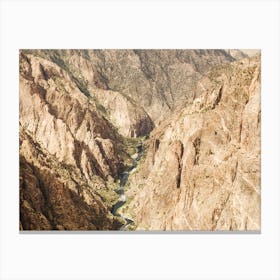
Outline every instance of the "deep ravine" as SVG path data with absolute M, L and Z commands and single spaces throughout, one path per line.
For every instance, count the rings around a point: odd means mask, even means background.
M 119 230 L 128 230 L 128 226 L 131 224 L 135 224 L 133 220 L 121 214 L 120 214 L 118 210 L 127 202 L 127 200 L 125 192 L 125 186 L 131 173 L 135 170 L 143 154 L 143 143 L 141 142 L 137 147 L 137 155 L 133 162 L 133 164 L 126 170 L 120 174 L 120 186 L 115 191 L 119 196 L 118 202 L 114 204 L 111 211 L 113 215 L 123 218 L 125 221 L 125 225 L 121 226 Z
M 234 60 L 226 50 L 19 50 L 19 174 L 20 230 L 113 230 L 140 231 L 160 230 L 164 231 L 195 230 L 261 230 L 261 145 L 260 141 L 261 127 L 261 55 Z

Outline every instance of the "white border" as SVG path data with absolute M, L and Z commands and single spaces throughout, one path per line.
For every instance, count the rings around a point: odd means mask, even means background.
M 1 164 L 1 262 L 0 273 L 2 279 L 170 279 L 279 279 L 279 220 L 279 81 L 279 1 L 155 1 L 151 2 L 107 1 L 99 2 L 81 1 L 63 2 L 49 1 L 21 1 L 1 1 Z M 262 233 L 253 235 L 91 235 L 20 235 L 18 230 L 18 56 L 19 48 L 262 48 Z

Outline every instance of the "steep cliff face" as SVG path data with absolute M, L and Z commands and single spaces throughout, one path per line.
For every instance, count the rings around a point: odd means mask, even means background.
M 126 137 L 132 137 L 132 138 L 146 135 L 150 133 L 154 127 L 154 125 L 152 121 L 148 115 L 142 107 L 137 105 L 135 101 L 128 97 L 123 95 L 116 91 L 97 89 L 95 89 L 90 92 L 98 101 L 103 107 L 106 114 L 108 118 L 117 129 L 119 133 Z
M 226 50 L 229 55 L 235 58 L 235 60 L 238 60 L 243 59 L 248 57 L 249 55 L 242 51 L 243 50 L 235 49 L 228 49 Z
M 125 142 L 99 109 L 97 103 L 91 98 L 84 95 L 73 81 L 66 71 L 50 61 L 31 55 L 22 54 L 20 56 L 20 151 L 21 175 L 21 211 L 22 225 L 24 229 L 46 229 L 58 227 L 68 229 L 111 229 L 115 219 L 110 213 L 110 208 L 117 197 L 113 191 L 120 172 L 131 159 L 126 152 Z M 43 211 L 44 208 L 51 209 L 52 213 Z M 56 213 L 60 218 L 56 219 Z M 33 218 L 37 221 L 41 222 L 33 222 Z
M 95 91 L 96 88 L 106 90 L 112 90 L 105 93 L 110 99 L 114 99 L 114 95 L 118 94 L 132 102 L 128 103 L 126 100 L 127 105 L 133 109 L 121 111 L 114 107 L 116 103 L 111 104 L 110 110 L 115 112 L 115 114 L 126 114 L 121 119 L 128 119 L 132 120 L 132 127 L 130 133 L 144 121 L 143 117 L 139 118 L 139 115 L 143 115 L 146 111 L 152 121 L 157 124 L 178 105 L 184 104 L 193 100 L 193 88 L 198 80 L 215 65 L 226 63 L 234 61 L 234 58 L 227 52 L 223 50 L 55 50 L 51 51 L 45 50 L 38 50 L 31 53 L 47 58 L 59 64 L 70 72 L 78 86 L 86 93 L 100 96 Z M 126 131 L 127 124 L 120 121 L 116 125 L 122 128 Z M 144 127 L 153 128 L 148 117 Z M 106 108 L 106 98 L 98 101 Z M 141 133 L 136 130 L 136 136 L 141 135 L 143 128 L 140 128 Z M 151 130 L 145 130 L 146 135 Z M 136 109 L 140 110 L 135 115 Z M 116 93 L 111 96 L 112 91 Z
M 107 87 L 113 90 L 118 91 L 133 99 L 138 104 L 145 109 L 153 121 L 157 124 L 164 119 L 166 115 L 170 112 L 178 105 L 193 100 L 192 89 L 198 79 L 216 64 L 227 63 L 234 60 L 229 54 L 222 50 L 120 50 L 101 50 L 96 52 L 90 52 L 89 55 L 97 67 L 97 71 L 106 83 Z
M 68 75 L 67 79 L 71 80 L 72 84 L 81 92 L 83 93 L 85 101 L 86 99 L 92 100 L 96 105 L 98 110 L 113 124 L 120 134 L 126 137 L 136 137 L 148 134 L 154 127 L 152 120 L 142 107 L 127 95 L 116 90 L 109 90 L 106 79 L 99 73 L 97 63 L 94 57 L 93 58 L 89 56 L 90 51 L 84 50 L 25 50 L 22 52 L 28 55 L 32 55 L 34 59 L 44 59 L 45 62 L 48 61 L 54 64 Z M 64 77 L 60 77 L 63 84 Z M 116 79 L 116 77 L 111 77 L 112 79 Z M 55 77 L 56 73 L 52 76 Z
M 185 230 L 244 230 L 260 229 L 260 57 L 240 59 L 248 56 L 238 50 L 22 50 L 20 54 L 19 96 L 20 184 L 20 228 L 34 230 L 105 230 L 124 229 Z M 119 200 L 118 193 L 122 193 L 123 206 L 118 210 L 124 218 L 111 214 L 112 208 Z M 126 227 L 124 217 L 133 218 L 134 224 Z M 140 146 L 144 135 L 148 139 Z
M 21 147 L 20 152 L 20 228 L 26 230 L 107 230 L 118 229 L 123 222 L 113 217 L 108 210 L 110 203 L 109 197 L 111 191 L 113 200 L 113 193 L 109 186 L 107 186 L 103 180 L 97 177 L 93 177 L 90 184 L 77 166 L 73 165 L 69 165 L 64 162 L 59 162 L 55 156 L 50 153 L 36 142 L 34 142 L 31 135 L 21 129 L 20 134 Z M 107 191 L 106 202 L 100 192 L 102 190 Z
M 217 66 L 198 82 L 195 91 L 196 98 L 193 103 L 182 110 L 178 110 L 151 133 L 150 138 L 145 144 L 146 148 L 146 154 L 137 171 L 130 179 L 130 188 L 128 192 L 131 201 L 128 207 L 123 210 L 127 215 L 131 215 L 137 224 L 137 229 L 164 230 L 260 230 L 260 57 L 253 57 L 229 64 Z

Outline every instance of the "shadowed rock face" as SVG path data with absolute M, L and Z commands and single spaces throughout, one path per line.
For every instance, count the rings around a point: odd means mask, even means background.
M 130 189 L 128 195 L 132 200 L 127 211 L 134 219 L 138 225 L 137 229 L 172 230 L 260 230 L 260 56 L 216 67 L 200 80 L 196 89 L 198 96 L 193 103 L 182 110 L 177 111 L 152 132 L 149 140 L 146 144 L 147 154 L 138 172 L 130 178 Z
M 118 201 L 118 196 L 114 191 L 119 185 L 120 174 L 133 164 L 139 142 L 137 137 L 151 135 L 144 143 L 144 156 L 128 179 L 129 188 L 126 206 L 119 210 L 128 218 L 132 216 L 138 229 L 205 229 L 209 230 L 230 229 L 260 229 L 260 106 L 259 81 L 260 63 L 258 58 L 247 59 L 232 63 L 234 54 L 240 58 L 244 55 L 240 52 L 231 53 L 223 50 L 28 50 L 20 51 L 20 127 L 20 228 L 34 230 L 105 230 L 120 229 L 125 221 L 111 214 L 112 206 Z

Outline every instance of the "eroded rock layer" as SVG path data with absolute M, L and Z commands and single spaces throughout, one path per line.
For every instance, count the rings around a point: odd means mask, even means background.
M 26 55 L 22 53 L 20 57 L 20 187 L 21 225 L 25 229 L 115 229 L 119 223 L 110 213 L 110 208 L 117 197 L 113 191 L 120 171 L 124 168 L 129 158 L 125 148 L 124 139 L 118 134 L 113 126 L 100 111 L 96 102 L 82 93 L 66 71 L 50 61 L 30 55 Z
M 260 128 L 261 122 L 260 113 L 260 56 L 225 65 L 217 66 L 198 82 L 196 90 L 196 98 L 190 106 L 176 112 L 153 131 L 146 145 L 147 149 L 146 155 L 137 172 L 130 179 L 130 187 L 129 194 L 132 200 L 129 205 L 127 212 L 135 219 L 138 229 L 161 230 L 260 230 Z
M 239 50 L 21 50 L 20 55 L 19 95 L 20 185 L 20 230 L 118 230 L 124 228 L 158 230 L 260 230 L 260 56 L 249 57 Z M 123 206 L 118 210 L 121 216 L 112 215 L 112 208 L 119 200 L 118 190 L 123 176 L 127 176 L 123 185 Z M 126 227 L 124 216 L 130 220 L 131 226 Z
M 50 50 L 31 50 L 32 54 L 55 62 L 68 72 L 80 89 L 88 95 L 96 95 L 94 89 L 110 90 L 123 96 L 121 97 L 133 102 L 128 106 L 135 105 L 134 108 L 140 109 L 140 114 L 147 112 L 152 121 L 158 123 L 165 118 L 166 114 L 170 112 L 179 105 L 185 104 L 186 101 L 192 101 L 193 97 L 193 88 L 198 80 L 215 65 L 231 62 L 235 60 L 228 51 L 222 50 Z M 134 110 L 129 109 L 129 118 L 132 122 L 132 126 L 138 122 L 134 120 Z M 121 118 L 120 121 L 116 123 L 118 127 L 126 127 L 128 123 L 123 123 Z M 116 114 L 122 114 L 119 108 L 115 108 Z M 110 105 L 110 111 L 114 110 L 114 103 Z M 99 104 L 104 105 L 104 99 L 101 99 Z M 140 136 L 142 131 L 138 133 L 136 129 L 136 136 Z M 143 123 L 143 118 L 135 117 Z M 105 94 L 110 95 L 110 91 Z M 149 133 L 149 129 L 144 132 Z M 146 126 L 150 127 L 149 122 Z M 117 120 L 115 116 L 113 119 Z

